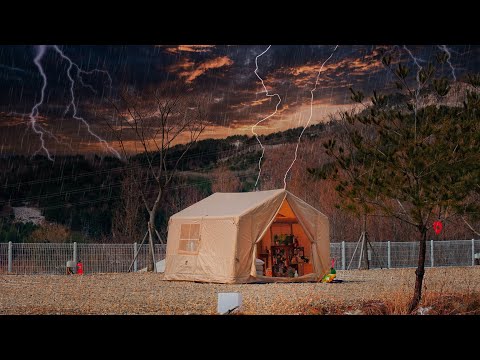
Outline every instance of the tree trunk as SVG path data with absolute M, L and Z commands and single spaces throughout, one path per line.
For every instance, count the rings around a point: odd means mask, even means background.
M 416 278 L 414 294 L 409 307 L 409 313 L 412 313 L 416 308 L 420 302 L 421 298 L 422 287 L 425 269 L 426 242 L 427 234 L 427 230 L 424 226 L 420 230 L 421 235 L 419 247 L 419 255 L 417 268 L 415 272 Z
M 153 215 L 154 214 L 150 213 L 150 218 L 148 224 L 149 247 L 149 249 L 147 263 L 147 271 L 149 272 L 153 272 L 155 268 L 154 263 L 153 257 L 154 257 L 153 235 L 154 231 L 154 218 L 152 219 Z
M 363 245 L 363 255 L 364 259 L 365 269 L 369 270 L 369 266 L 368 251 L 368 244 L 367 242 L 368 240 L 366 231 L 364 234 Z
M 149 253 L 147 269 L 149 271 L 155 271 L 154 258 L 154 250 L 153 239 L 155 232 L 155 219 L 158 211 L 159 205 L 163 199 L 164 193 L 163 189 L 161 184 L 159 184 L 159 191 L 156 198 L 152 208 L 149 212 L 148 233 L 149 231 Z M 168 186 L 168 183 L 163 185 L 164 186 Z

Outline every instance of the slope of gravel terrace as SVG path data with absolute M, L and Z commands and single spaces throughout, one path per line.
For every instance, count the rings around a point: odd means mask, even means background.
M 313 306 L 339 304 L 352 305 L 363 301 L 387 299 L 395 294 L 403 292 L 409 295 L 413 292 L 413 287 L 415 276 L 414 269 L 390 269 L 388 270 L 366 270 L 337 271 L 337 278 L 345 281 L 341 283 L 300 283 L 246 284 L 232 285 L 162 281 L 162 274 L 142 273 L 118 274 L 102 274 L 78 276 L 42 275 L 0 275 L 0 314 L 215 314 L 217 305 L 217 292 L 241 292 L 243 297 L 242 314 L 298 314 L 303 312 L 307 306 Z M 427 269 L 425 280 L 427 291 L 450 292 L 465 292 L 480 291 L 480 266 L 476 267 L 456 267 Z

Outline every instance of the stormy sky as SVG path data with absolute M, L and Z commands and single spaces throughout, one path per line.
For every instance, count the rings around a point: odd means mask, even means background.
M 251 126 L 274 112 L 278 99 L 266 96 L 262 83 L 255 73 L 255 59 L 267 49 L 268 45 L 176 45 L 94 46 L 64 45 L 40 47 L 23 45 L 19 46 L 0 46 L 0 155 L 17 154 L 32 155 L 39 150 L 42 138 L 51 154 L 93 153 L 113 155 L 108 146 L 118 150 L 114 137 L 104 120 L 115 117 L 115 110 L 111 103 L 122 89 L 136 94 L 145 108 L 151 105 L 151 97 L 156 89 L 170 83 L 182 84 L 188 97 L 201 97 L 208 102 L 208 126 L 201 138 L 221 138 L 238 134 L 252 135 Z M 390 51 L 395 57 L 395 61 L 404 61 L 416 72 L 416 64 L 403 46 L 359 45 L 341 45 L 334 51 L 336 45 L 274 45 L 258 59 L 258 74 L 263 80 L 270 94 L 278 93 L 282 100 L 276 114 L 255 128 L 257 133 L 265 134 L 305 125 L 309 119 L 311 92 L 318 77 L 318 81 L 314 95 L 312 124 L 327 120 L 329 116 L 352 106 L 349 86 L 370 94 L 373 90 L 388 91 L 393 88 L 392 75 L 381 63 L 381 51 Z M 458 46 L 448 45 L 449 61 L 440 70 L 448 79 L 462 81 L 465 73 L 480 72 L 480 47 L 465 45 Z M 441 50 L 438 45 L 418 46 L 406 46 L 421 66 L 432 60 Z M 41 134 L 31 126 L 31 114 L 46 133 Z M 47 80 L 42 103 L 41 91 L 44 84 L 43 74 Z

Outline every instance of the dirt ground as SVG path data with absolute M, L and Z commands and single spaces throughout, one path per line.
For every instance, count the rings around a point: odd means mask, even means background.
M 10 275 L 0 275 L 0 314 L 215 314 L 217 307 L 217 293 L 222 292 L 240 292 L 244 298 L 240 314 L 302 314 L 309 313 L 308 309 L 336 305 L 352 306 L 364 302 L 412 296 L 415 277 L 415 269 L 390 269 L 388 270 L 363 270 L 337 271 L 337 278 L 344 281 L 340 283 L 290 283 L 230 285 L 163 281 L 161 274 L 136 273 L 124 274 L 103 274 L 76 276 Z M 426 269 L 424 294 L 435 293 L 480 293 L 480 267 L 470 267 L 431 268 Z

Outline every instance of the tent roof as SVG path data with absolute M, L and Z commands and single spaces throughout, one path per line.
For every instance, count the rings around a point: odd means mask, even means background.
M 281 206 L 276 217 L 278 221 L 279 220 L 288 220 L 286 221 L 295 220 L 297 217 L 291 207 L 288 202 L 289 201 L 284 201 Z
M 269 200 L 286 192 L 284 189 L 276 189 L 278 190 L 261 191 L 238 193 L 215 193 L 204 199 L 179 212 L 172 216 L 174 218 L 185 218 L 204 217 L 208 216 L 213 217 L 219 217 L 238 216 L 243 214 L 249 210 L 254 208 Z

